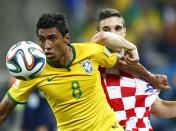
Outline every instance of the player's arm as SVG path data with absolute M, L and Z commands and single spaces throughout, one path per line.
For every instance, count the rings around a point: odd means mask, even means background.
M 151 113 L 155 116 L 159 118 L 171 118 L 176 117 L 176 101 L 167 101 L 163 100 L 158 97 L 152 105 L 151 109 Z
M 133 62 L 135 63 L 139 61 L 139 57 L 137 47 L 133 44 L 122 37 L 121 36 L 114 33 L 108 32 L 99 32 L 92 37 L 92 41 L 96 43 L 101 44 L 115 51 L 118 51 L 120 49 L 124 49 L 130 54 L 129 61 L 133 63 Z
M 127 60 L 123 59 L 125 60 L 120 60 L 119 59 L 118 68 L 123 71 L 128 72 L 135 75 L 141 79 L 142 79 L 149 83 L 153 86 L 158 89 L 168 89 L 170 88 L 167 76 L 163 75 L 155 74 L 157 75 L 155 75 L 151 73 L 143 66 L 139 63 L 130 64 L 126 61 L 129 61 Z
M 136 75 L 142 79 L 148 82 L 154 86 L 155 88 L 164 89 L 168 89 L 169 87 L 168 81 L 166 76 L 162 75 L 154 75 L 148 71 L 139 63 L 136 62 L 140 59 L 139 58 L 137 49 L 135 45 L 126 40 L 122 37 L 116 34 L 109 32 L 99 32 L 93 36 L 92 41 L 100 44 L 104 44 L 105 46 L 110 48 L 116 51 L 117 50 L 122 49 L 122 48 L 126 50 L 126 55 L 122 57 L 124 59 L 119 60 L 118 67 L 122 70 L 130 73 Z
M 0 127 L 2 125 L 12 111 L 15 107 L 16 106 L 16 102 L 15 104 L 11 99 L 8 99 L 10 98 L 6 95 L 3 99 L 1 103 L 0 104 Z

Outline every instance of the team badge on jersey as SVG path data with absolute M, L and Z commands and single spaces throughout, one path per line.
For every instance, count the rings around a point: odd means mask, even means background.
M 87 73 L 91 73 L 93 70 L 92 64 L 90 60 L 85 60 L 84 62 L 83 60 L 82 66 Z

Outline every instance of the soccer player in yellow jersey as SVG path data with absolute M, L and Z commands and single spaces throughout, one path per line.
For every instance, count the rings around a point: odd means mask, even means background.
M 18 103 L 26 103 L 29 96 L 34 89 L 37 88 L 43 93 L 53 111 L 55 117 L 58 125 L 58 130 L 63 131 L 123 131 L 123 128 L 116 122 L 115 118 L 115 114 L 108 104 L 106 100 L 105 95 L 101 86 L 100 74 L 99 73 L 98 68 L 100 65 L 106 67 L 111 67 L 115 66 L 118 61 L 118 56 L 114 53 L 110 53 L 108 49 L 104 46 L 115 49 L 120 48 L 124 48 L 130 52 L 132 57 L 128 59 L 132 62 L 138 61 L 138 55 L 136 46 L 130 43 L 128 44 L 124 44 L 117 38 L 106 32 L 102 33 L 102 41 L 105 46 L 100 45 L 95 43 L 86 43 L 88 44 L 76 43 L 70 44 L 70 37 L 66 23 L 65 17 L 63 15 L 51 14 L 43 14 L 39 19 L 36 26 L 36 30 L 39 41 L 40 44 L 46 54 L 47 62 L 46 66 L 42 73 L 36 79 L 28 81 L 23 81 L 17 80 L 10 89 L 0 104 L 0 125 L 4 122 L 10 113 Z

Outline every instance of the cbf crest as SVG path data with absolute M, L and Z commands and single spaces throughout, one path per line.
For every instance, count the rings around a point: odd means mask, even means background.
M 83 60 L 82 66 L 87 73 L 92 73 L 93 69 L 92 64 L 90 60 L 85 60 L 84 62 Z

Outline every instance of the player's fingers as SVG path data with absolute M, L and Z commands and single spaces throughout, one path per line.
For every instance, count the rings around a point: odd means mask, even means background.
M 127 66 L 127 63 L 125 61 L 121 60 L 118 61 L 119 68 L 121 68 L 121 69 Z
M 137 60 L 139 59 L 131 58 L 127 55 L 128 56 L 124 56 L 124 60 L 128 63 L 126 64 L 135 64 L 139 61 Z
M 162 89 L 167 90 L 169 90 L 171 87 L 167 85 L 164 85 L 163 84 Z
M 126 56 L 129 56 L 127 58 L 133 62 L 136 62 L 134 63 L 139 62 L 139 56 L 137 50 L 131 50 L 133 51 L 128 51 L 128 54 L 130 54 Z
M 169 81 L 166 79 L 163 80 L 163 81 L 165 85 L 169 85 Z
M 119 64 L 123 65 L 127 65 L 126 61 L 122 60 L 119 60 Z
M 166 75 L 155 75 L 155 78 L 159 80 L 159 81 L 165 85 L 169 85 L 169 83 L 168 79 Z
M 169 86 L 169 82 L 167 76 L 164 76 L 162 80 L 162 81 L 165 86 Z
M 127 57 L 128 61 L 130 61 L 130 63 L 135 63 L 139 62 L 139 59 L 135 58 L 133 58 Z

